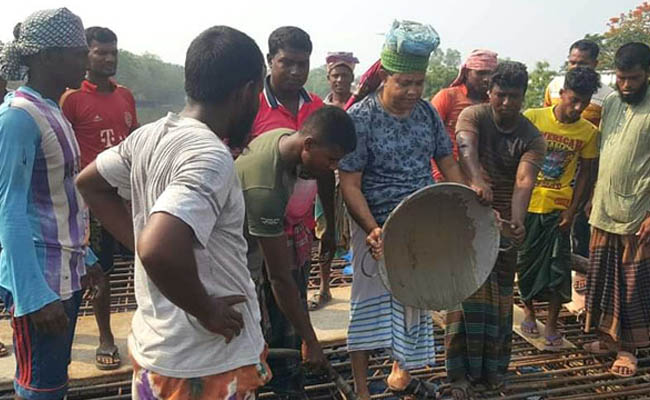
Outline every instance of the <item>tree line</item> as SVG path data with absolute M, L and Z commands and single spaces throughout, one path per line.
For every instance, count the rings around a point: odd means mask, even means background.
M 153 121 L 163 116 L 170 111 L 179 111 L 183 106 L 185 101 L 184 82 L 184 68 L 179 65 L 164 62 L 158 56 L 148 53 L 137 55 L 125 50 L 119 50 L 118 70 L 116 77 L 117 82 L 127 87 L 132 91 L 136 101 L 139 122 L 143 124 Z
M 118 82 L 130 88 L 134 93 L 141 123 L 146 123 L 159 118 L 169 111 L 178 111 L 184 105 L 184 75 L 182 66 L 164 62 L 158 56 L 148 53 L 137 55 L 125 50 L 120 50 L 118 72 L 116 78 Z M 611 18 L 607 24 L 605 32 L 596 34 L 588 34 L 584 37 L 598 43 L 601 49 L 601 54 L 598 68 L 601 72 L 614 70 L 613 60 L 616 49 L 625 43 L 632 41 L 650 42 L 650 3 L 644 2 L 634 9 Z M 461 64 L 461 54 L 457 49 L 436 49 L 431 56 L 426 76 L 423 98 L 430 99 L 436 92 L 450 84 L 457 75 Z M 546 61 L 538 61 L 529 73 L 530 80 L 524 107 L 537 107 L 542 105 L 544 89 L 555 75 L 564 72 L 565 67 L 554 71 Z M 326 76 L 326 69 L 323 65 L 311 70 L 306 88 L 322 97 L 330 91 Z
M 617 49 L 623 44 L 634 41 L 650 43 L 650 2 L 644 2 L 632 10 L 609 19 L 605 33 L 585 34 L 585 39 L 593 40 L 598 44 L 601 50 L 598 67 L 599 72 L 608 72 L 614 69 L 614 55 Z M 460 52 L 454 49 L 437 49 L 431 56 L 425 80 L 425 88 L 422 97 L 428 100 L 441 89 L 447 87 L 457 76 L 462 62 Z M 529 72 L 529 85 L 526 95 L 524 108 L 538 107 L 542 106 L 544 93 L 546 87 L 553 77 L 566 71 L 566 64 L 558 70 L 552 69 L 547 61 L 538 61 Z M 326 69 L 324 65 L 311 71 L 306 87 L 320 96 L 325 96 L 329 91 L 329 86 L 326 79 Z

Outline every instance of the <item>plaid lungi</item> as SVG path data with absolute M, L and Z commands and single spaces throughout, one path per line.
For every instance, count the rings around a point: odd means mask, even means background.
M 650 245 L 640 246 L 638 239 L 634 234 L 620 236 L 593 227 L 590 245 L 590 254 L 586 296 L 587 321 L 597 329 L 599 333 L 608 335 L 624 349 L 632 349 L 649 346 L 650 342 Z
M 506 372 L 510 361 L 512 341 L 512 326 L 513 290 L 516 259 L 516 250 L 511 250 L 499 254 L 494 268 L 487 280 L 479 290 L 462 303 L 460 307 L 447 312 L 445 341 L 447 374 L 450 381 L 454 381 L 467 378 L 474 382 L 498 385 Z

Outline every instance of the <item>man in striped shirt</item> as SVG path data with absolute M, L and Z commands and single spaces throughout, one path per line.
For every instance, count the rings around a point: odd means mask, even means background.
M 21 79 L 25 66 L 29 72 L 27 84 L 9 95 L 0 108 L 0 237 L 3 249 L 0 259 L 0 286 L 8 292 L 5 301 L 12 314 L 17 367 L 14 385 L 17 398 L 36 399 L 62 399 L 67 389 L 67 370 L 78 309 L 81 301 L 81 278 L 84 273 L 84 206 L 73 182 L 79 171 L 80 159 L 79 149 L 72 128 L 57 104 L 66 87 L 78 87 L 85 76 L 87 48 L 83 25 L 80 19 L 65 8 L 34 12 L 21 26 L 19 38 L 5 46 L 0 56 L 0 73 L 9 80 Z

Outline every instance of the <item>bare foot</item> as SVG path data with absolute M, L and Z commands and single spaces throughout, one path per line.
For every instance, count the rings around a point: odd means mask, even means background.
M 465 379 L 464 379 L 453 382 L 450 387 L 449 392 L 451 396 L 454 400 L 467 400 L 472 398 L 472 392 L 470 383 Z
M 587 279 L 585 275 L 581 274 L 576 274 L 573 280 L 573 286 L 574 290 L 578 293 L 582 293 L 587 290 L 586 289 L 587 283 Z
M 528 336 L 534 338 L 538 337 L 540 333 L 538 329 L 536 320 L 533 318 L 532 320 L 527 317 L 526 316 L 520 325 L 520 328 L 523 333 Z
M 556 326 L 551 326 L 550 322 L 549 324 L 546 325 L 544 332 L 544 336 L 547 337 L 556 337 L 561 335 Z
M 534 338 L 538 337 L 540 333 L 537 327 L 537 323 L 536 319 L 535 310 L 532 301 L 528 303 L 524 303 L 523 309 L 525 314 L 524 319 L 520 325 L 520 328 L 523 333 L 528 336 Z
M 631 353 L 623 351 L 620 351 L 617 353 L 617 357 L 612 366 L 610 370 L 611 373 L 619 377 L 631 377 L 635 375 L 637 371 L 637 365 L 638 361 L 636 357 Z
M 402 370 L 399 366 L 397 362 L 393 362 L 392 371 L 386 380 L 389 387 L 394 390 L 402 390 L 407 387 L 411 379 L 411 377 L 408 371 Z

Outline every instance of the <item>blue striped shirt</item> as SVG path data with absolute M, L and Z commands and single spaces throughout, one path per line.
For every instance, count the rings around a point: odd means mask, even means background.
M 18 317 L 38 310 L 57 299 L 66 300 L 76 291 L 81 290 L 80 279 L 85 272 L 84 263 L 84 206 L 74 183 L 80 167 L 80 153 L 72 128 L 56 103 L 43 97 L 32 89 L 24 86 L 7 96 L 0 109 L 0 242 L 3 248 L 0 258 L 0 285 L 11 293 L 14 304 L 14 315 Z

